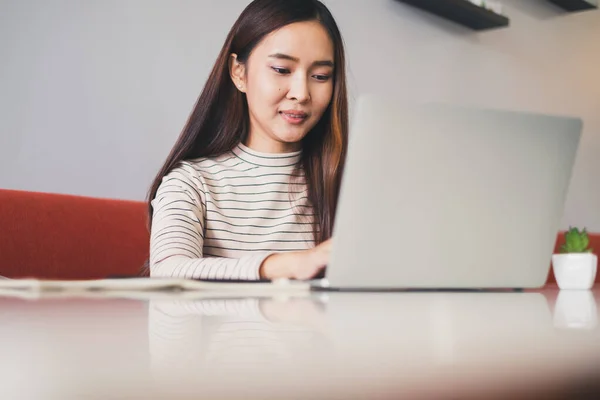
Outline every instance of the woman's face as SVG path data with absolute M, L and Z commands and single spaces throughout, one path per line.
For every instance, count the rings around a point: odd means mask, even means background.
M 231 65 L 231 76 L 238 89 L 246 94 L 250 118 L 250 130 L 246 145 L 258 151 L 271 152 L 286 152 L 299 150 L 301 141 L 305 136 L 317 123 L 329 105 L 333 94 L 334 50 L 333 43 L 324 27 L 317 20 L 290 24 L 268 35 L 254 48 L 245 64 L 239 64 L 233 54 Z

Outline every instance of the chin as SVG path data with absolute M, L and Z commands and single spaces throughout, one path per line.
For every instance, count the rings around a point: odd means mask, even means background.
M 275 137 L 282 142 L 287 143 L 297 143 L 301 141 L 307 135 L 308 131 L 304 130 L 298 130 L 282 132 L 278 132 L 274 133 Z

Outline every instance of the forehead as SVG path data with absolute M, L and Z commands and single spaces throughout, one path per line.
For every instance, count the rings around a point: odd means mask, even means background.
M 333 61 L 334 47 L 332 42 L 325 28 L 317 21 L 308 21 L 304 22 L 299 22 L 287 25 L 267 35 L 256 48 L 253 53 L 260 57 L 267 57 L 272 54 L 280 53 L 299 58 L 302 61 L 311 62 L 319 60 L 328 60 Z

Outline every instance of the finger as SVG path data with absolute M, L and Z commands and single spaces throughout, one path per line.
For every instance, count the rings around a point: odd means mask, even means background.
M 302 279 L 311 279 L 318 275 L 325 267 L 325 265 L 321 265 L 323 266 L 318 266 L 313 268 L 309 271 L 307 271 L 306 276 Z
M 313 274 L 311 278 L 313 278 L 318 275 L 325 269 L 326 269 L 326 265 L 323 265 L 315 269 Z

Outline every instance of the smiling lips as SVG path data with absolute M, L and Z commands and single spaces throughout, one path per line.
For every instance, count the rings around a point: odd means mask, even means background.
M 308 116 L 305 112 L 293 110 L 283 110 L 285 111 L 280 111 L 280 115 L 282 115 L 283 119 L 287 121 L 288 123 L 296 125 L 303 123 L 307 118 Z

